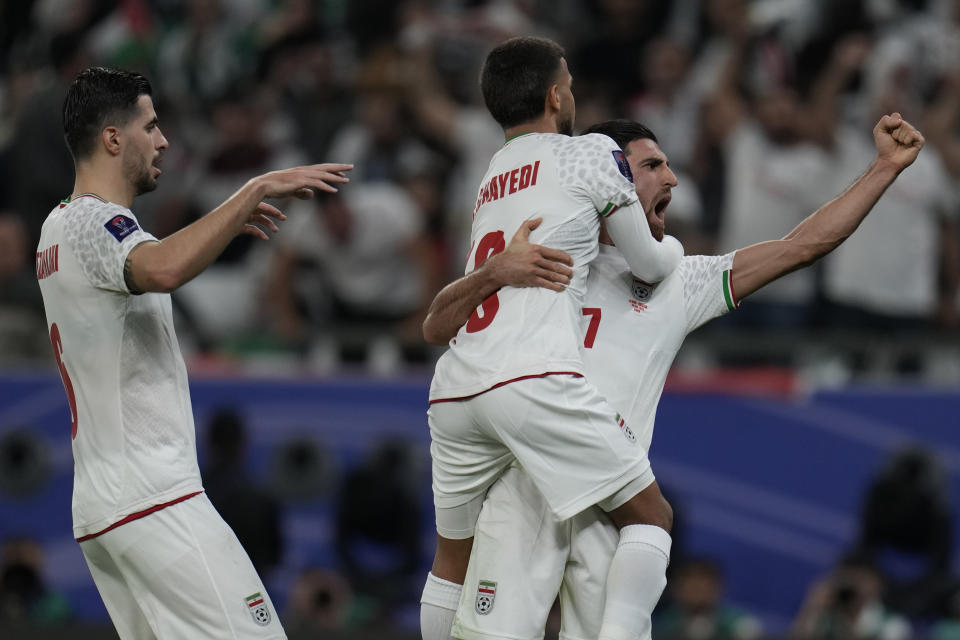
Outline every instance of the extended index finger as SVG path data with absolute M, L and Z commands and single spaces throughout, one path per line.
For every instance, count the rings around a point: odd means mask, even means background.
M 314 165 L 312 166 L 320 170 L 334 173 L 350 171 L 354 168 L 354 164 L 336 163 L 323 163 Z

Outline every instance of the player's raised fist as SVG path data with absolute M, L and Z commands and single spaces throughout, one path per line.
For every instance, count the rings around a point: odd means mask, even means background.
M 900 172 L 914 162 L 925 141 L 923 135 L 914 127 L 902 118 L 901 114 L 895 112 L 881 118 L 875 127 L 873 132 L 877 150 L 878 159 L 888 162 Z

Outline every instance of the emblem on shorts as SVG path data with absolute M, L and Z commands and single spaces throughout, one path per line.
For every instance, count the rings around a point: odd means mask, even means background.
M 494 603 L 497 582 L 485 581 L 481 580 L 479 583 L 475 607 L 476 612 L 481 615 L 486 615 L 491 611 Z
M 637 441 L 635 435 L 628 425 L 626 425 L 625 421 L 622 417 L 618 412 L 616 416 L 616 421 L 621 430 L 627 439 L 632 443 L 636 443 Z
M 258 592 L 245 598 L 246 603 L 253 619 L 258 625 L 265 626 L 271 622 L 271 614 L 265 599 L 262 593 Z

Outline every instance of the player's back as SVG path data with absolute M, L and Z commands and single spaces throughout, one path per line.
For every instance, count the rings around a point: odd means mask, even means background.
M 544 218 L 539 227 L 532 232 L 529 241 L 565 251 L 573 257 L 573 274 L 569 286 L 560 293 L 541 288 L 504 288 L 487 299 L 471 316 L 438 362 L 431 389 L 431 401 L 468 397 L 516 379 L 553 373 L 583 373 L 579 349 L 579 317 L 589 263 L 596 257 L 600 217 L 636 200 L 633 184 L 620 163 L 623 154 L 610 138 L 596 134 L 573 138 L 557 134 L 528 134 L 510 140 L 493 158 L 478 195 L 471 235 L 472 244 L 466 270 L 469 274 L 490 256 L 503 251 L 521 224 L 530 218 Z
M 53 210 L 44 223 L 36 257 L 37 272 L 54 352 L 67 395 L 71 413 L 75 473 L 73 507 L 75 535 L 81 537 L 101 530 L 125 516 L 201 487 L 196 459 L 195 436 L 184 364 L 174 331 L 169 294 L 130 295 L 124 282 L 123 264 L 132 247 L 156 238 L 140 229 L 130 210 L 87 194 Z

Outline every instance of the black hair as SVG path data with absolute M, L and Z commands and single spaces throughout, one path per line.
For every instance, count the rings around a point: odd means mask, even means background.
M 487 56 L 481 72 L 480 85 L 486 106 L 496 121 L 505 129 L 534 120 L 543 114 L 545 98 L 549 89 L 556 81 L 565 53 L 561 46 L 549 39 L 536 37 L 519 37 L 508 40 L 494 48 Z
M 658 139 L 650 129 L 641 123 L 627 119 L 615 119 L 595 124 L 584 130 L 581 134 L 597 133 L 607 135 L 624 151 L 629 143 L 639 139 L 649 139 L 658 144 Z
M 63 106 L 63 124 L 66 143 L 75 161 L 85 157 L 92 152 L 95 140 L 106 125 L 123 126 L 138 114 L 137 103 L 141 95 L 152 95 L 152 89 L 148 80 L 141 74 L 124 70 L 99 67 L 91 67 L 80 72 L 69 88 Z

